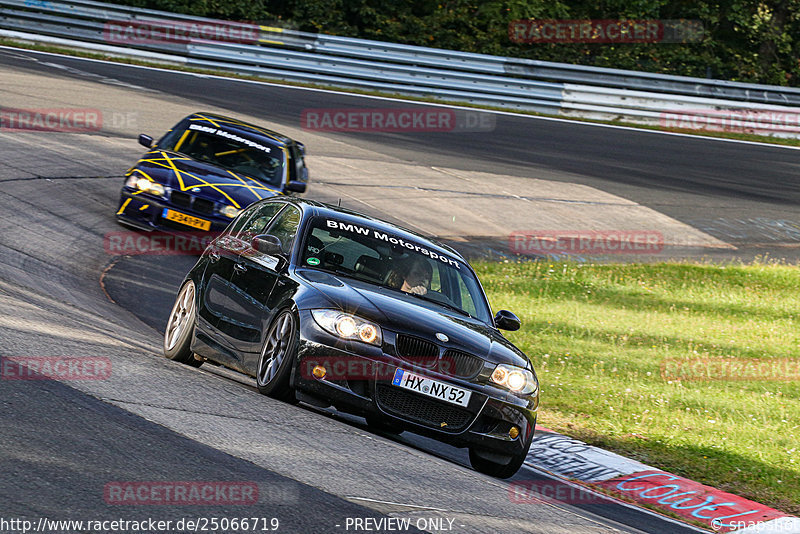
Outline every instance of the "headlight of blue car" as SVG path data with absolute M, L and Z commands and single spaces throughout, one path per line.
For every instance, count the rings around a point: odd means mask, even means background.
M 219 209 L 219 213 L 222 215 L 232 219 L 236 217 L 242 210 L 231 205 L 227 205 Z
M 131 176 L 127 180 L 125 185 L 130 188 L 136 189 L 143 192 L 154 196 L 165 197 L 166 190 L 162 184 L 152 181 L 142 177 Z

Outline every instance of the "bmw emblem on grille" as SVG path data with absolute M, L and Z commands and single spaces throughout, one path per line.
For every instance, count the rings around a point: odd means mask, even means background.
M 443 333 L 436 333 L 436 338 L 442 342 L 446 342 L 449 341 L 449 340 L 448 336 Z

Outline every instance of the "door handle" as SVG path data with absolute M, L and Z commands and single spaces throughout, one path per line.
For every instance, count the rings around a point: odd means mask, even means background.
M 239 273 L 243 273 L 247 271 L 247 267 L 244 264 L 240 263 L 236 263 L 234 266 L 234 270 Z

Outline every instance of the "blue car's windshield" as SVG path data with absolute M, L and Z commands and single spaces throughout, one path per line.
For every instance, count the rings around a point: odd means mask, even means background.
M 302 266 L 343 274 L 350 277 L 417 296 L 487 322 L 491 321 L 490 312 L 481 288 L 470 268 L 462 260 L 432 249 L 422 243 L 398 236 L 361 223 L 356 224 L 325 217 L 316 217 L 309 222 L 305 234 L 300 261 Z
M 209 163 L 237 173 L 241 173 L 272 186 L 280 187 L 284 179 L 284 154 L 280 148 L 262 141 L 254 141 L 222 129 L 192 124 L 188 128 L 171 131 L 160 143 L 159 148 L 184 154 L 196 160 Z

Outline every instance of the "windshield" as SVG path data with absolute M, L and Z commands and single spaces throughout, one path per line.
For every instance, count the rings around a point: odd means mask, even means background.
M 245 138 L 231 132 L 213 127 L 191 124 L 188 128 L 175 130 L 165 137 L 158 147 L 171 151 L 182 153 L 196 160 L 213 164 L 237 173 L 241 173 L 272 186 L 278 187 L 282 186 L 284 175 L 284 152 L 278 147 Z
M 490 312 L 481 288 L 469 267 L 461 260 L 432 250 L 423 244 L 362 224 L 355 224 L 324 217 L 316 217 L 310 221 L 307 227 L 300 260 L 302 266 L 336 273 L 415 296 L 451 309 L 459 313 L 490 322 Z

